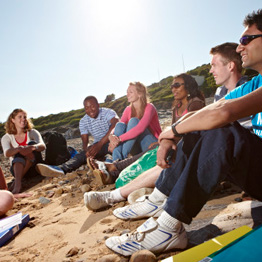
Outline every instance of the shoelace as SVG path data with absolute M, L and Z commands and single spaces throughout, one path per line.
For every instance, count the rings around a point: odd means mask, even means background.
M 144 237 L 145 233 L 138 232 L 136 229 L 134 232 L 125 234 L 127 235 L 127 236 L 130 240 L 134 240 L 140 242 L 144 239 Z

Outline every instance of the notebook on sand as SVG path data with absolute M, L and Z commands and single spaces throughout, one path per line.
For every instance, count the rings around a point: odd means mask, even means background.
M 0 233 L 0 247 L 1 247 L 7 242 L 16 234 L 23 228 L 27 225 L 30 219 L 29 215 L 28 214 L 24 214 L 26 215 L 22 216 L 21 223 L 17 224 L 13 226 L 8 229 L 7 229 Z

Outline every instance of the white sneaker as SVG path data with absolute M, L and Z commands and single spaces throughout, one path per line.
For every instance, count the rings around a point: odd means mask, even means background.
M 124 234 L 120 236 L 115 236 L 108 238 L 105 242 L 106 246 L 112 250 L 117 253 L 125 256 L 129 256 L 138 251 L 146 249 L 151 251 L 155 253 L 162 252 L 172 249 L 182 249 L 186 248 L 188 242 L 187 235 L 182 223 L 179 222 L 174 230 L 171 230 L 163 225 L 161 225 L 156 221 L 152 218 L 150 218 L 145 222 L 134 232 L 130 234 Z
M 146 195 L 137 199 L 135 203 L 124 207 L 115 209 L 112 213 L 117 217 L 121 219 L 127 220 L 128 219 L 138 219 L 146 217 L 159 217 L 163 210 L 163 207 L 166 201 L 166 200 L 163 202 L 159 204 L 154 203 L 150 201 Z
M 86 192 L 84 195 L 84 202 L 86 207 L 91 210 L 97 210 L 101 208 L 109 206 L 114 204 L 112 197 L 111 199 L 110 191 L 105 191 L 103 192 Z
M 58 177 L 62 175 L 65 175 L 64 171 L 60 168 L 57 166 L 53 166 L 51 165 L 41 164 L 40 163 L 36 165 L 36 169 L 38 172 L 39 173 L 43 176 L 48 177 Z

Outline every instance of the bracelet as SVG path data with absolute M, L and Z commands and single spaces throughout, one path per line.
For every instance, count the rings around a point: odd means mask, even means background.
M 38 150 L 38 146 L 35 146 L 35 150 Z
M 178 137 L 183 137 L 184 134 L 179 134 L 176 129 L 176 126 L 182 121 L 178 121 L 172 125 L 172 130 L 175 136 Z

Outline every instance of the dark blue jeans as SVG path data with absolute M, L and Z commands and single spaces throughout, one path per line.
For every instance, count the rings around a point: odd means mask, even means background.
M 241 126 L 236 122 L 221 128 L 207 131 L 195 132 L 185 135 L 178 145 L 176 160 L 171 167 L 162 171 L 159 178 L 156 183 L 156 188 L 166 195 L 169 196 L 165 208 L 166 212 L 180 221 L 189 224 L 202 208 L 209 199 L 219 183 L 226 178 L 227 178 L 253 197 L 262 201 L 262 139 Z
M 87 163 L 86 158 L 86 153 L 85 151 L 81 151 L 81 152 L 76 154 L 75 156 L 59 166 L 64 172 L 65 173 L 71 172 L 77 169 L 81 166 Z M 106 143 L 102 148 L 100 152 L 96 155 L 96 159 L 98 159 L 102 158 L 107 154 L 109 153 L 108 148 L 109 143 Z

